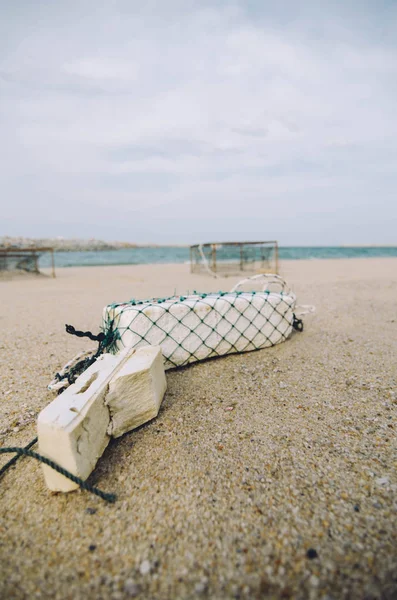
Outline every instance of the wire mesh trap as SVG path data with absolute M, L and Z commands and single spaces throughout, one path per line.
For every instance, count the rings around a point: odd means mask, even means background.
M 15 272 L 24 272 L 37 274 L 40 273 L 38 264 L 40 256 L 44 253 L 50 252 L 51 256 L 52 276 L 55 277 L 54 254 L 54 249 L 48 247 L 28 248 L 0 247 L 0 272 L 6 272 L 10 273 Z
M 267 241 L 263 242 L 239 242 L 209 243 L 190 246 L 190 261 L 192 273 L 207 273 L 214 275 L 220 274 L 224 276 L 246 273 L 278 273 L 278 245 L 277 241 Z

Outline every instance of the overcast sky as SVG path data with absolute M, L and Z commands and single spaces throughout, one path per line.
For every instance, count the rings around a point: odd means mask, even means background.
M 90 0 L 0 0 L 0 235 L 90 237 L 141 242 L 185 243 L 216 240 L 277 239 L 284 245 L 333 245 L 349 243 L 397 244 L 397 1 L 341 1 L 191 0 Z

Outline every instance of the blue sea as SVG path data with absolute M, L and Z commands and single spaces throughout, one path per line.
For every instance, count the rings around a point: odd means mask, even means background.
M 55 252 L 55 264 L 57 268 L 64 267 L 88 266 L 154 264 L 179 263 L 190 262 L 189 247 L 158 246 L 160 247 L 143 247 L 106 251 L 68 252 Z M 397 257 L 397 247 L 304 247 L 287 246 L 279 248 L 279 260 L 326 259 L 335 259 L 381 257 Z M 40 257 L 39 264 L 43 268 L 51 266 L 51 259 L 49 254 L 44 254 Z M 227 258 L 234 259 L 232 255 Z

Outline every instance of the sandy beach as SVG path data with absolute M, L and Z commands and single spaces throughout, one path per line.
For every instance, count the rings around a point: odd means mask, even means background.
M 316 305 L 316 314 L 305 316 L 305 329 L 274 348 L 214 360 L 167 373 L 168 389 L 158 418 L 110 444 L 89 480 L 102 490 L 118 494 L 113 506 L 86 492 L 51 494 L 45 487 L 40 465 L 31 458 L 22 459 L 0 479 L 1 574 L 0 593 L 1 598 L 112 599 L 238 598 L 367 599 L 391 599 L 397 597 L 397 421 L 397 259 L 382 259 L 289 261 L 281 263 L 281 272 L 295 292 L 299 303 Z M 25 277 L 0 281 L 0 437 L 2 446 L 25 446 L 36 434 L 36 414 L 55 397 L 46 387 L 57 370 L 80 350 L 95 348 L 95 343 L 65 334 L 64 323 L 98 333 L 103 307 L 111 302 L 198 291 L 229 290 L 240 278 L 214 279 L 205 275 L 190 275 L 188 264 L 57 269 L 57 277 Z M 11 457 L 2 455 L 1 466 Z

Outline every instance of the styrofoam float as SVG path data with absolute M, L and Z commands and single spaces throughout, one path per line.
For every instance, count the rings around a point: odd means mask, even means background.
M 110 330 L 114 332 L 113 353 L 125 348 L 138 348 L 148 345 L 161 345 L 166 369 L 186 365 L 193 362 L 233 353 L 250 351 L 275 345 L 287 339 L 291 333 L 293 326 L 296 297 L 287 287 L 286 283 L 278 275 L 260 275 L 241 282 L 232 291 L 209 294 L 194 294 L 183 297 L 173 297 L 164 299 L 114 304 L 105 307 L 103 314 L 103 329 L 106 335 Z M 265 277 L 266 287 L 259 291 L 238 291 L 238 286 L 248 281 Z
M 84 480 L 89 476 L 112 437 L 118 437 L 157 416 L 166 388 L 166 381 L 161 350 L 159 346 L 148 346 L 138 349 L 127 349 L 115 356 L 108 354 L 101 355 L 80 377 L 41 412 L 38 418 L 38 432 L 39 452 L 80 478 Z M 47 486 L 54 491 L 70 491 L 79 486 L 46 465 L 42 465 Z

